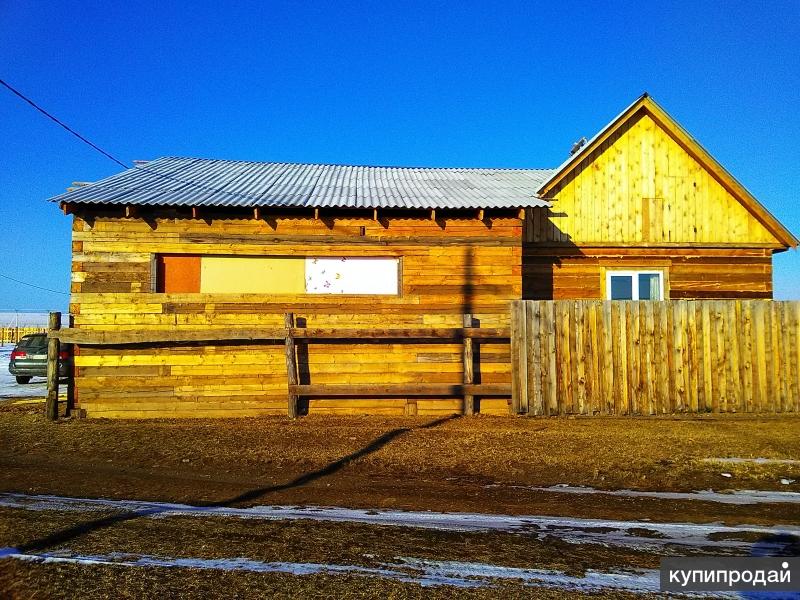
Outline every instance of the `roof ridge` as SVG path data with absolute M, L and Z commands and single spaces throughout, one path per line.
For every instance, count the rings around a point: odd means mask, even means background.
M 149 164 L 161 160 L 187 160 L 232 163 L 273 165 L 304 166 L 337 167 L 393 169 L 406 170 L 436 170 L 459 171 L 519 171 L 523 172 L 532 171 L 542 172 L 554 170 L 558 167 L 468 167 L 464 166 L 452 167 L 426 166 L 401 166 L 395 165 L 361 164 L 317 162 L 273 161 L 260 161 L 236 159 L 229 159 L 165 155 L 144 163 Z

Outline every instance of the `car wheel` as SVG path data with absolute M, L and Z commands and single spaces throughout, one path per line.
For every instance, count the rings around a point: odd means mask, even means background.
M 32 376 L 16 376 L 16 382 L 19 384 L 28 384 L 31 380 Z

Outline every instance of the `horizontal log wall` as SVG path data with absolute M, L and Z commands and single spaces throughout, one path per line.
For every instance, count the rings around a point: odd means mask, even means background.
M 520 301 L 513 303 L 511 318 L 512 337 L 513 409 L 522 414 L 662 414 L 678 412 L 758 412 L 775 413 L 800 412 L 800 302 L 751 301 L 678 301 L 656 302 L 582 301 Z
M 107 217 L 74 221 L 71 312 L 77 329 L 115 332 L 284 327 L 284 313 L 293 311 L 299 327 L 375 329 L 384 328 L 463 327 L 463 313 L 472 313 L 479 327 L 508 327 L 509 302 L 521 296 L 521 220 L 509 217 L 419 218 L 373 219 L 254 218 L 159 218 L 153 221 Z M 286 413 L 288 391 L 283 343 L 249 343 L 243 342 L 141 348 L 79 347 L 75 362 L 77 403 L 91 417 L 229 416 Z M 269 256 L 397 256 L 401 262 L 401 292 L 398 296 L 214 294 L 161 294 L 152 292 L 154 255 L 161 253 Z M 301 384 L 420 383 L 463 383 L 462 342 L 436 341 L 386 343 L 297 342 Z M 398 398 L 311 398 L 310 413 L 441 414 L 461 411 L 462 397 Z M 476 383 L 508 383 L 510 376 L 508 343 L 479 342 L 475 344 Z M 481 412 L 507 414 L 509 398 L 482 398 Z
M 772 299 L 772 258 L 770 250 L 751 248 L 681 248 L 677 247 L 589 248 L 573 249 L 548 247 L 526 244 L 523 250 L 523 298 L 534 300 L 605 299 L 605 275 L 607 270 L 659 269 L 664 271 L 666 299 Z

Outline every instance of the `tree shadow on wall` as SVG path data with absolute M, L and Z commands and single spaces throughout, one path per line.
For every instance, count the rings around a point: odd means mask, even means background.
M 568 235 L 558 227 L 558 221 L 568 215 L 550 208 L 534 208 L 526 211 L 526 217 L 523 225 L 522 240 L 521 281 L 522 299 L 529 300 L 552 300 L 576 297 L 576 291 L 585 285 L 581 275 L 572 276 L 568 273 L 559 273 L 564 259 L 586 259 L 587 257 Z

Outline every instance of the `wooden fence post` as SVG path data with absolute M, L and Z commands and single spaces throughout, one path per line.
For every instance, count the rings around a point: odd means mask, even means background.
M 49 337 L 48 341 L 47 364 L 47 379 L 46 416 L 49 420 L 54 421 L 58 419 L 59 368 L 59 339 L 56 337 Z M 50 312 L 48 328 L 50 334 L 60 329 L 61 325 L 61 312 Z
M 469 385 L 474 383 L 473 346 L 473 339 L 464 335 L 463 340 L 463 383 Z M 466 415 L 473 415 L 474 411 L 474 398 L 472 394 L 465 393 L 463 397 L 463 413 Z M 463 324 L 464 328 L 471 328 L 473 324 L 472 314 L 463 314 Z
M 68 365 L 67 376 L 67 401 L 65 409 L 65 416 L 68 417 L 72 416 L 75 406 L 75 346 L 66 345 L 70 350 L 69 354 L 70 358 L 70 364 Z M 68 326 L 70 329 L 74 328 L 74 315 L 68 315 Z
M 291 330 L 295 327 L 294 313 L 285 313 L 284 318 L 286 330 L 285 345 L 285 353 L 289 391 L 288 396 L 288 416 L 295 419 L 298 415 L 298 395 L 294 393 L 292 386 L 298 385 L 298 373 L 294 338 Z

